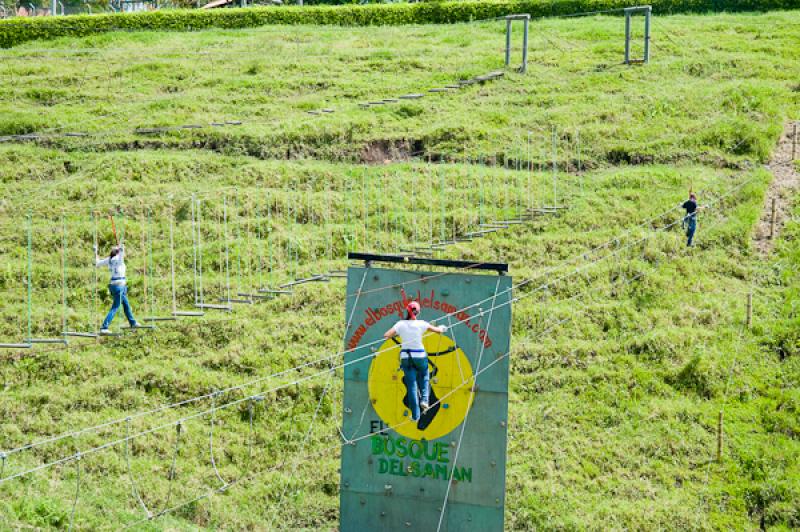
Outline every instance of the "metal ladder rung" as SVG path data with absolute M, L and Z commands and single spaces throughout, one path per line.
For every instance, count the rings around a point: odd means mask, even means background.
M 251 304 L 254 302 L 250 299 L 242 299 L 224 298 L 220 298 L 217 300 L 221 303 L 242 304 Z
M 0 343 L 0 348 L 9 349 L 27 349 L 32 348 L 32 344 L 28 343 Z
M 62 333 L 65 336 L 71 337 L 94 338 L 98 337 L 97 333 L 82 332 L 72 331 L 66 331 Z
M 129 325 L 124 325 L 120 328 L 126 330 L 136 330 L 140 329 L 147 330 L 152 330 L 156 329 L 156 325 L 137 325 L 136 327 L 132 327 Z
M 261 289 L 256 290 L 260 293 L 277 294 L 291 294 L 294 293 L 290 290 L 267 289 L 265 289 L 261 288 L 263 289 Z
M 63 338 L 32 338 L 28 339 L 24 339 L 25 342 L 31 344 L 62 344 L 67 345 L 68 341 Z
M 321 275 L 316 275 L 318 276 L 314 276 L 307 278 L 301 279 L 297 279 L 294 281 L 280 286 L 280 288 L 286 288 L 288 287 L 311 282 L 327 282 L 330 280 L 326 277 Z
M 205 312 L 187 311 L 174 311 L 172 316 L 183 317 L 200 317 L 204 316 Z
M 205 309 L 215 310 L 230 311 L 232 310 L 232 307 L 224 305 L 206 304 L 196 304 L 195 306 L 196 308 Z
M 147 322 L 151 322 L 172 321 L 177 321 L 177 318 L 174 316 L 171 316 L 167 317 L 148 317 L 142 318 L 142 321 Z

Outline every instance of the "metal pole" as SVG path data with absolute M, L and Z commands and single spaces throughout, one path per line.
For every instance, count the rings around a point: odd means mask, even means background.
M 528 175 L 528 210 L 532 210 L 534 205 L 533 184 L 532 161 L 531 140 L 532 132 L 528 131 L 527 145 Z
M 170 260 L 171 280 L 172 302 L 172 311 L 173 313 L 177 311 L 176 295 L 175 266 L 174 232 L 174 225 L 175 217 L 174 208 L 170 202 L 170 225 L 169 229 L 170 247 Z
M 32 258 L 32 215 L 29 210 L 27 218 L 27 260 L 28 264 L 27 273 L 27 298 L 28 302 L 27 317 L 27 341 L 32 338 Z
M 528 48 L 528 41 L 529 21 L 529 17 L 526 17 L 523 21 L 524 27 L 523 40 L 522 61 L 521 72 L 525 74 L 527 70 Z M 649 15 L 648 20 L 649 22 Z
M 648 6 L 645 12 L 645 23 L 644 50 L 644 63 L 649 63 L 649 52 L 650 30 L 651 13 L 652 7 Z
M 556 130 L 553 126 L 552 133 L 552 167 L 553 189 L 553 207 L 557 206 L 557 143 Z
M 796 121 L 793 125 L 792 146 L 792 160 L 796 160 L 797 138 L 797 124 Z
M 625 9 L 625 50 L 624 63 L 629 65 L 630 59 L 630 50 L 631 28 L 631 15 L 629 11 Z
M 579 183 L 581 194 L 582 196 L 584 191 L 583 188 L 584 187 L 583 182 L 583 178 L 581 174 L 581 153 L 580 134 L 580 130 L 577 130 L 576 134 L 577 150 L 577 167 Z
M 199 304 L 198 291 L 198 257 L 196 241 L 197 242 L 195 203 L 195 197 L 193 193 L 191 200 L 191 220 L 192 242 L 193 268 L 193 281 L 194 303 Z
M 512 21 L 509 17 L 506 20 L 506 38 L 505 61 L 505 65 L 507 68 L 510 64 L 511 42 Z
M 67 327 L 67 231 L 65 213 L 62 210 L 62 292 L 62 334 L 68 330 Z
M 775 234 L 776 216 L 776 203 L 777 199 L 773 196 L 771 203 L 771 212 L 770 235 L 770 239 L 773 239 Z

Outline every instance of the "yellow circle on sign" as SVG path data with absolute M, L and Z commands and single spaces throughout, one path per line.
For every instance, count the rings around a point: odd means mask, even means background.
M 370 366 L 368 381 L 369 394 L 376 412 L 383 422 L 402 436 L 417 440 L 431 440 L 447 435 L 463 422 L 473 400 L 472 381 L 473 374 L 470 362 L 461 349 L 447 336 L 428 332 L 423 336 L 423 344 L 428 354 L 430 382 L 429 410 L 421 415 L 417 422 L 411 420 L 411 410 L 404 402 L 407 392 L 403 372 L 400 368 L 400 345 L 392 339 L 387 340 L 382 346 Z

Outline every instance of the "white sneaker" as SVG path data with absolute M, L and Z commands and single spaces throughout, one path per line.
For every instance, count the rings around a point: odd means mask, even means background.
M 113 333 L 109 330 L 110 329 L 105 328 L 104 328 L 100 330 L 100 334 L 103 335 L 109 335 Z
M 429 404 L 426 402 L 421 402 L 420 405 L 422 411 L 425 412 L 429 409 Z

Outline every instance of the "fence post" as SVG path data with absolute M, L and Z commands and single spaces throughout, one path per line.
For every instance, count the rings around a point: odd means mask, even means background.
M 644 48 L 644 52 L 643 57 L 644 63 L 649 63 L 650 53 L 650 30 L 651 14 L 652 10 L 651 6 L 647 6 L 645 13 L 645 23 Z
M 769 239 L 773 239 L 775 234 L 776 216 L 776 203 L 777 199 L 773 196 L 771 203 L 771 217 L 770 230 L 770 234 Z
M 505 65 L 507 68 L 510 64 L 511 46 L 512 19 L 507 17 L 506 20 L 506 38 L 505 61 Z
M 631 13 L 627 10 L 625 10 L 625 55 L 624 60 L 625 64 L 630 64 L 630 50 L 631 28 Z
M 522 64 L 521 69 L 521 73 L 526 73 L 527 69 L 528 55 L 528 43 L 529 25 L 530 17 L 528 16 L 523 19 L 524 30 L 523 37 Z

